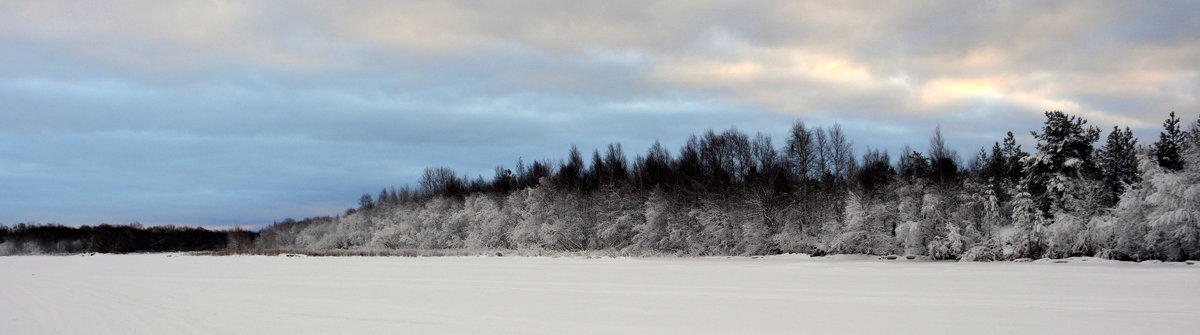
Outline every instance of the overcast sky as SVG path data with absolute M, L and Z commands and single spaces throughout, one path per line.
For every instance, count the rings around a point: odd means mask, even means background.
M 785 129 L 797 118 L 817 127 L 841 123 L 859 151 L 878 147 L 896 154 L 905 142 L 922 151 L 937 124 L 964 158 L 1015 130 L 1029 146 L 1028 132 L 1039 127 L 1044 110 L 1060 110 L 1079 115 L 1107 130 L 1114 125 L 1131 126 L 1144 143 L 1152 141 L 1169 110 L 1194 123 L 1200 103 L 1200 1 L 861 2 L 563 1 L 43 1 L 0 2 L 0 223 L 53 222 L 68 224 L 125 223 L 254 226 L 285 218 L 335 214 L 357 202 L 358 195 L 412 182 L 425 166 L 449 166 L 464 174 L 489 176 L 495 165 L 513 166 L 517 159 L 560 159 L 573 143 L 586 152 L 616 140 L 633 156 L 658 139 L 675 151 L 689 133 L 730 127 L 772 134 L 780 144 Z

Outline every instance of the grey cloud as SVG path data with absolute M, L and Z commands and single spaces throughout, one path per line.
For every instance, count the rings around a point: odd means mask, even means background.
M 802 2 L 636 1 L 582 2 L 542 1 L 490 2 L 427 1 L 281 2 L 134 2 L 104 3 L 41 1 L 0 4 L 0 214 L 0 223 L 30 220 L 82 223 L 132 220 L 202 224 L 258 224 L 286 216 L 331 214 L 353 202 L 358 194 L 413 181 L 424 166 L 452 166 L 464 174 L 487 176 L 494 165 L 561 157 L 572 143 L 587 151 L 618 140 L 632 156 L 659 139 L 675 150 L 689 133 L 731 126 L 781 136 L 796 117 L 821 127 L 840 122 L 859 147 L 885 148 L 896 154 L 903 142 L 923 150 L 928 135 L 938 123 L 964 158 L 1012 130 L 1024 139 L 1039 124 L 1042 110 L 1058 109 L 1084 115 L 1100 126 L 1131 125 L 1142 138 L 1152 137 L 1165 113 L 1173 109 L 1190 119 L 1200 106 L 1200 47 L 1195 2 L 928 2 Z

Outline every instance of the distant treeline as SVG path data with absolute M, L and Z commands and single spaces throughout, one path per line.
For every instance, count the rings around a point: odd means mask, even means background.
M 197 227 L 157 226 L 146 227 L 135 223 L 127 225 L 108 225 L 71 227 L 53 224 L 18 224 L 12 227 L 0 226 L 0 255 L 80 253 L 87 252 L 112 253 L 202 251 L 249 248 L 258 233 L 240 230 L 224 231 L 212 231 Z
M 1200 120 L 1188 126 L 1171 112 L 1154 144 L 1139 144 L 1129 128 L 1114 127 L 1101 142 L 1102 131 L 1081 118 L 1061 112 L 1046 112 L 1044 125 L 1032 133 L 1037 144 L 1029 153 L 1017 144 L 1013 133 L 963 159 L 936 127 L 924 152 L 905 147 L 895 158 L 885 151 L 868 149 L 859 156 L 838 124 L 826 129 L 795 122 L 782 144 L 761 133 L 751 136 L 736 129 L 692 135 L 674 154 L 659 143 L 629 159 L 618 142 L 592 152 L 589 159 L 574 146 L 562 161 L 518 161 L 514 168 L 497 167 L 492 178 L 460 176 L 446 167 L 426 169 L 417 187 L 386 188 L 377 195 L 363 194 L 358 206 L 338 215 L 277 222 L 259 232 L 212 232 L 197 228 L 118 226 L 79 227 L 18 225 L 0 230 L 0 253 L 183 251 L 253 248 L 259 250 L 430 250 L 447 249 L 549 251 L 597 251 L 636 255 L 747 255 L 785 253 L 847 253 L 923 255 L 931 258 L 981 261 L 1049 257 L 1092 256 L 1130 260 L 1179 260 L 1200 258 Z
M 885 151 L 869 150 L 858 156 L 838 125 L 825 129 L 796 122 L 782 144 L 761 133 L 751 136 L 736 129 L 694 135 L 674 154 L 658 143 L 630 160 L 617 142 L 590 154 L 590 163 L 574 146 L 563 161 L 517 162 L 515 168 L 496 167 L 493 178 L 459 176 L 449 168 L 427 168 L 417 188 L 386 188 L 377 195 L 363 194 L 358 207 L 336 216 L 280 221 L 260 231 L 257 248 L 316 250 L 442 249 L 462 248 L 485 249 L 605 250 L 633 254 L 727 255 L 793 252 L 925 255 L 935 259 L 991 260 L 1092 255 L 1117 259 L 1200 259 L 1200 121 L 1187 127 L 1171 112 L 1157 141 L 1150 145 L 1138 144 L 1129 128 L 1114 127 L 1100 144 L 1102 131 L 1081 118 L 1061 112 L 1046 112 L 1044 126 L 1032 133 L 1037 142 L 1031 153 L 1021 149 L 1012 133 L 964 159 L 951 149 L 939 130 L 935 129 L 924 152 L 905 147 L 895 158 Z

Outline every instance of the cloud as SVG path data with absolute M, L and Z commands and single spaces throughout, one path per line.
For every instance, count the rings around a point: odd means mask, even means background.
M 871 1 L 816 2 L 620 1 L 599 2 L 527 1 L 339 1 L 244 2 L 240 1 L 14 2 L 0 4 L 0 161 L 0 223 L 30 220 L 82 223 L 137 220 L 197 224 L 259 224 L 284 216 L 328 214 L 353 203 L 356 194 L 412 181 L 424 166 L 452 166 L 469 175 L 488 174 L 496 164 L 512 165 L 516 159 L 558 159 L 571 143 L 586 150 L 620 140 L 633 155 L 658 139 L 675 148 L 690 132 L 733 126 L 780 136 L 796 117 L 824 127 L 839 121 L 859 146 L 897 150 L 902 142 L 920 146 L 938 123 L 961 153 L 971 152 L 1013 130 L 1020 135 L 1037 127 L 1046 109 L 1076 113 L 1101 126 L 1130 125 L 1143 139 L 1152 137 L 1167 111 L 1200 111 L 1200 24 L 1196 2 L 1171 1 L 1149 6 L 1139 2 L 881 2 Z

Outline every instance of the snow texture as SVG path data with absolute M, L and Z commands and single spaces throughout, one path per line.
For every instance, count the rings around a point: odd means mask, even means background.
M 1200 333 L 1200 265 L 1173 263 L 1142 264 L 1083 258 L 1056 261 L 971 263 L 888 260 L 847 255 L 818 258 L 804 256 L 614 259 L 513 257 L 367 258 L 234 256 L 218 257 L 153 254 L 132 255 L 0 257 L 0 333 L 9 334 L 530 334 L 1192 334 Z

